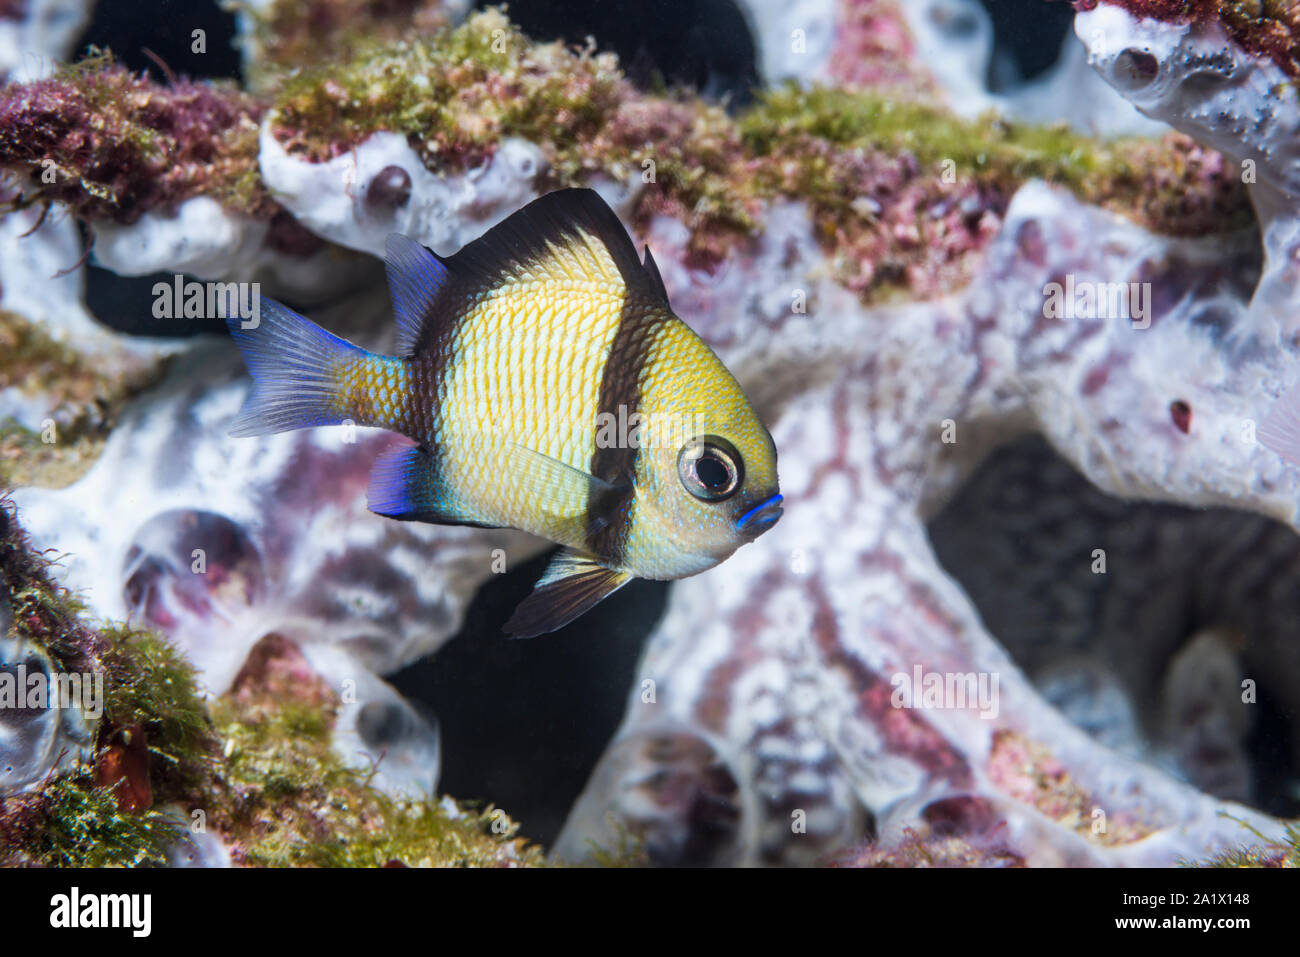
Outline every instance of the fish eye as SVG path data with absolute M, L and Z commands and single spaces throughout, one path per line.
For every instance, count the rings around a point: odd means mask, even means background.
M 707 502 L 721 502 L 733 496 L 743 484 L 743 462 L 738 452 L 729 442 L 717 436 L 705 435 L 691 440 L 681 449 L 678 459 L 679 476 L 683 485 L 692 496 Z

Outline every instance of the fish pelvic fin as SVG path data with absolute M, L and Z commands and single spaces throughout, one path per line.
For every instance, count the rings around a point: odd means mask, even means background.
M 631 580 L 633 576 L 627 572 L 602 566 L 590 554 L 567 548 L 556 555 L 531 593 L 517 608 L 504 627 L 506 633 L 517 638 L 527 638 L 554 631 L 576 619 Z
M 507 453 L 512 466 L 521 474 L 530 476 L 541 485 L 566 493 L 565 498 L 584 502 L 584 511 L 573 515 L 557 514 L 554 518 L 569 525 L 573 533 L 586 540 L 595 535 L 608 525 L 614 510 L 623 496 L 631 492 L 632 476 L 624 476 L 617 482 L 608 482 L 542 453 L 516 443 L 510 443 Z
M 316 426 L 337 425 L 349 419 L 358 419 L 357 424 L 372 424 L 359 420 L 346 386 L 350 375 L 372 363 L 389 362 L 333 335 L 311 321 L 273 300 L 263 300 L 255 326 L 245 328 L 246 320 L 236 317 L 227 318 L 228 329 L 243 355 L 255 384 L 229 431 L 233 436 L 253 436 Z

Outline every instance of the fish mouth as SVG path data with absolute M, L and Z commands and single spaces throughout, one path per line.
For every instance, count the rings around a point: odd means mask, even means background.
M 776 494 L 752 508 L 741 516 L 736 523 L 736 531 L 751 537 L 756 537 L 771 528 L 782 515 L 784 511 L 780 506 L 784 496 Z

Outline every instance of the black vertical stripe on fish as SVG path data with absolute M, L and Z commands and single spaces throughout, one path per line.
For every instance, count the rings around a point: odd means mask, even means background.
M 441 413 L 444 380 L 452 363 L 455 329 L 453 324 L 447 323 L 427 334 L 419 352 L 408 360 L 411 388 L 411 394 L 422 397 L 423 401 L 410 403 L 407 410 L 409 425 L 408 434 L 429 445 L 436 445 L 437 437 L 434 432 Z
M 420 400 L 408 403 L 402 421 L 395 423 L 401 431 L 428 446 L 434 461 L 438 456 L 433 444 L 433 429 L 439 415 L 442 383 L 450 363 L 457 326 L 456 317 L 448 311 L 448 303 L 462 299 L 460 278 L 453 273 L 450 261 L 442 259 L 414 239 L 391 233 L 387 239 L 385 261 L 389 287 L 398 326 L 398 353 L 405 356 L 409 378 L 408 393 Z
M 603 372 L 597 406 L 598 423 L 606 414 L 618 422 L 629 421 L 640 405 L 640 379 L 653 337 L 663 317 L 642 295 L 630 295 L 625 298 L 619 322 Z M 631 525 L 635 486 L 634 479 L 640 449 L 625 441 L 629 436 L 619 434 L 613 446 L 603 447 L 597 444 L 592 453 L 590 472 L 596 478 L 615 485 L 617 492 L 590 496 L 588 500 L 587 527 L 595 530 L 588 535 L 588 547 L 593 554 L 614 568 L 622 562 Z

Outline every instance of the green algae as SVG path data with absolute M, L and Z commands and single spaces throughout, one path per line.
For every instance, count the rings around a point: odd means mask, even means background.
M 407 134 L 427 165 L 434 170 L 461 169 L 487 158 L 503 136 L 527 136 L 548 147 L 561 168 L 570 152 L 612 114 L 625 90 L 613 57 L 567 52 L 558 44 L 532 44 L 495 8 L 473 16 L 461 26 L 430 37 L 393 44 L 364 44 L 353 60 L 294 71 L 284 79 L 274 99 L 276 125 L 290 151 L 317 160 L 329 159 L 380 130 Z
M 711 269 L 758 232 L 763 204 L 779 198 L 808 201 L 818 241 L 837 262 L 836 277 L 868 303 L 941 294 L 970 279 L 972 255 L 986 245 L 991 227 L 978 221 L 985 211 L 998 221 L 1019 184 L 1038 176 L 1162 233 L 1191 236 L 1247 226 L 1253 218 L 1240 175 L 1215 154 L 1176 134 L 1157 140 L 1099 141 L 1059 128 L 1013 124 L 991 116 L 966 121 L 937 106 L 863 90 L 788 87 L 770 91 L 738 118 L 685 93 L 647 94 L 632 88 L 612 55 L 528 40 L 498 8 L 476 12 L 457 28 L 424 32 L 410 27 L 395 41 L 397 13 L 356 0 L 315 0 L 300 12 L 277 3 L 261 26 L 263 46 L 280 51 L 268 62 L 263 96 L 243 110 L 249 117 L 269 108 L 273 132 L 289 154 L 317 162 L 341 155 L 379 130 L 405 135 L 427 168 L 443 174 L 464 170 L 489 160 L 505 137 L 522 137 L 542 148 L 547 165 L 534 182 L 538 190 L 586 183 L 601 175 L 641 187 L 631 215 L 639 228 L 656 215 L 676 216 L 688 227 L 687 265 Z M 214 146 L 229 162 L 209 162 L 184 182 L 185 189 L 207 190 L 238 210 L 261 208 L 265 192 L 255 168 L 255 127 L 245 123 L 242 141 Z M 127 154 L 153 153 L 151 134 L 128 117 L 114 128 Z M 299 58 L 306 20 L 322 17 L 329 28 L 321 50 Z M 974 210 L 934 224 L 927 213 L 953 199 Z M 93 103 L 105 96 L 88 75 L 111 69 L 92 63 L 79 81 Z M 86 194 L 82 215 L 104 215 L 98 196 Z M 12 158 L 0 139 L 0 165 L 13 165 Z M 177 190 L 163 190 L 149 201 L 176 197 Z
M 1207 860 L 1195 862 L 1184 862 L 1191 866 L 1218 868 L 1300 868 L 1300 821 L 1286 822 L 1283 837 L 1279 840 L 1264 835 L 1247 822 L 1232 818 L 1258 839 L 1256 843 L 1243 845 L 1218 854 Z M 1221 816 L 1232 817 L 1221 812 Z
M 165 865 L 168 850 L 181 839 L 185 826 L 163 811 L 150 809 L 138 815 L 121 812 L 111 787 L 96 785 L 87 773 L 78 773 L 56 777 L 43 787 L 37 802 L 27 798 L 10 798 L 9 802 L 31 802 L 35 807 L 29 811 L 33 821 L 22 833 L 7 835 L 8 853 L 0 852 L 0 864 L 20 864 L 49 867 L 89 867 Z M 5 825 L 0 819 L 0 834 L 5 834 Z
M 62 488 L 82 477 L 100 454 L 108 435 L 126 402 L 164 374 L 166 361 L 139 360 L 124 355 L 109 360 L 102 354 L 84 353 L 70 345 L 51 338 L 39 325 L 12 311 L 0 310 L 0 380 L 47 405 L 47 413 L 39 431 L 10 418 L 0 419 L 0 489 L 27 486 Z
M 47 650 L 59 669 L 104 674 L 104 714 L 96 729 L 94 758 L 50 778 L 35 790 L 0 799 L 0 865 L 73 866 L 133 866 L 164 863 L 184 834 L 185 824 L 164 807 L 177 806 L 193 818 L 195 810 L 230 849 L 234 863 L 250 866 L 382 866 L 398 862 L 410 866 L 540 866 L 542 851 L 519 837 L 519 826 L 496 808 L 477 809 L 448 800 L 393 798 L 372 786 L 374 769 L 353 769 L 338 756 L 330 741 L 338 703 L 322 684 L 236 691 L 215 700 L 205 700 L 194 668 L 175 646 L 151 631 L 89 622 L 81 602 L 54 581 L 54 559 L 31 551 L 10 501 L 0 497 L 0 593 L 11 606 L 15 633 Z M 118 799 L 122 781 L 105 781 L 102 773 L 116 728 L 138 728 L 148 743 L 147 789 L 153 805 L 133 812 Z
M 211 721 L 204 702 L 202 690 L 192 665 L 176 646 L 152 631 L 135 630 L 119 625 L 107 625 L 99 629 L 101 647 L 99 658 L 105 673 L 105 714 L 114 727 L 140 727 L 145 731 L 151 754 L 183 773 L 186 783 L 200 780 L 206 772 L 215 740 Z
M 740 118 L 739 125 L 746 146 L 755 156 L 789 157 L 791 144 L 816 140 L 843 149 L 865 149 L 891 155 L 910 152 L 931 177 L 973 177 L 1008 193 L 1028 179 L 1043 179 L 1074 193 L 1083 200 L 1134 215 L 1159 232 L 1187 235 L 1241 228 L 1251 221 L 1249 202 L 1240 178 L 1223 173 L 1204 186 L 1211 191 L 1200 209 L 1185 198 L 1189 185 L 1187 155 L 1200 149 L 1190 140 L 1176 133 L 1157 141 L 1143 138 L 1104 140 L 1079 135 L 1064 125 L 1042 126 L 1014 123 L 991 113 L 969 121 L 937 106 L 885 97 L 873 92 L 819 87 L 804 89 L 788 86 L 765 94 L 758 105 Z M 810 188 L 818 197 L 834 196 L 839 183 L 814 180 Z M 839 192 L 845 204 L 854 197 Z
M 771 156 L 796 136 L 810 136 L 841 147 L 866 148 L 887 152 L 909 151 L 925 166 L 937 169 L 946 161 L 952 161 L 956 170 L 966 174 L 991 175 L 1012 180 L 1044 178 L 1077 191 L 1096 188 L 1096 180 L 1105 181 L 1117 175 L 1136 176 L 1135 170 L 1125 156 L 1134 144 L 1105 144 L 1074 134 L 1065 125 L 1048 127 L 1015 125 L 991 114 L 969 122 L 939 107 L 885 97 L 871 92 L 815 87 L 805 90 L 789 86 L 765 94 L 760 105 L 740 117 L 739 125 L 746 144 L 758 155 Z
M 476 812 L 467 806 L 424 798 L 395 798 L 370 786 L 371 771 L 344 765 L 331 744 L 332 715 L 318 707 L 291 703 L 255 707 L 252 713 L 225 700 L 215 708 L 225 758 L 209 819 L 237 841 L 237 862 L 250 866 L 374 867 L 400 864 L 406 866 L 541 866 L 541 851 L 518 838 L 518 825 L 494 807 Z

